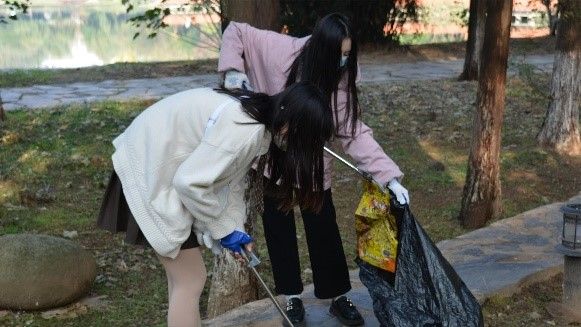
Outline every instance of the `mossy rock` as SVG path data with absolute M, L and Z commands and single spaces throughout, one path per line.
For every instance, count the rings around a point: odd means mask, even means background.
M 73 242 L 65 239 L 44 235 L 22 234 L 0 236 L 0 309 L 25 310 L 36 310 L 53 308 L 68 304 L 85 295 L 90 289 L 96 277 L 96 262 L 92 254 Z

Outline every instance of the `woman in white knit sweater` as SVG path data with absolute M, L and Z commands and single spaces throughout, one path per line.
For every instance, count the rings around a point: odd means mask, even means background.
M 113 231 L 126 231 L 126 242 L 136 244 L 150 244 L 156 252 L 167 273 L 169 299 L 168 326 L 200 326 L 199 300 L 206 278 L 206 272 L 199 247 L 202 242 L 208 247 L 223 247 L 238 253 L 242 247 L 251 248 L 253 239 L 243 231 L 246 218 L 246 176 L 255 160 L 264 155 L 272 177 L 279 181 L 280 199 L 292 199 L 281 204 L 289 210 L 296 203 L 316 210 L 321 207 L 323 191 L 323 145 L 331 137 L 333 125 L 328 103 L 318 89 L 307 83 L 297 83 L 278 94 L 271 96 L 240 90 L 214 90 L 207 88 L 188 90 L 163 99 L 143 111 L 114 142 L 115 151 L 112 157 L 114 170 L 104 198 L 98 221 L 100 227 Z M 204 239 L 196 239 L 196 234 L 204 235 Z

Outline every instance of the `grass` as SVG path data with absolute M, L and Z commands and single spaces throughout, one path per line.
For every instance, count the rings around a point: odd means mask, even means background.
M 217 64 L 217 59 L 209 59 L 205 60 L 135 63 L 119 63 L 110 65 L 71 69 L 49 69 L 5 70 L 0 72 L 0 88 L 21 87 L 43 84 L 62 84 L 80 82 L 97 82 L 105 80 L 115 80 L 185 76 L 197 74 L 210 74 L 216 72 Z M 414 45 L 409 45 L 393 48 L 378 47 L 371 45 L 363 46 L 359 59 L 361 63 L 367 64 L 411 62 L 423 60 L 442 60 L 463 59 L 465 48 L 465 42 L 454 42 L 449 43 Z M 511 39 L 511 55 L 553 54 L 555 38 L 547 37 L 528 39 Z
M 98 278 L 90 294 L 107 296 L 108 304 L 105 312 L 90 308 L 84 313 L 61 319 L 43 319 L 40 313 L 0 312 L 0 325 L 19 326 L 31 321 L 33 326 L 152 326 L 165 324 L 166 288 L 163 270 L 151 250 L 122 245 L 122 235 L 113 235 L 96 229 L 94 222 L 111 168 L 110 157 L 113 150 L 111 140 L 124 130 L 135 116 L 152 102 L 105 102 L 36 111 L 11 111 L 0 127 L 0 235 L 27 232 L 61 236 L 65 230 L 76 230 L 80 234 L 75 240 L 94 253 L 98 263 Z M 435 242 L 468 232 L 457 221 L 470 140 L 476 89 L 476 83 L 443 80 L 381 84 L 366 84 L 361 87 L 361 105 L 365 112 L 363 119 L 373 128 L 376 139 L 406 174 L 403 183 L 410 191 L 413 211 Z M 509 79 L 501 159 L 501 176 L 503 192 L 503 218 L 552 202 L 566 200 L 580 191 L 581 179 L 581 158 L 563 157 L 537 147 L 534 138 L 542 123 L 548 97 L 533 90 L 525 80 L 515 77 Z M 353 226 L 353 214 L 360 192 L 358 177 L 344 167 L 336 164 L 333 193 L 349 267 L 354 268 L 355 238 Z M 311 282 L 303 223 L 298 218 L 297 231 L 304 282 Z M 261 272 L 271 286 L 270 264 L 258 222 L 258 251 L 264 262 Z M 488 306 L 493 314 L 501 312 L 498 306 Z M 512 311 L 505 314 L 519 316 L 520 311 Z M 547 81 L 548 75 L 539 75 L 540 80 Z M 212 257 L 206 254 L 206 260 L 209 265 Z
M 7 87 L 22 87 L 40 84 L 61 84 L 81 82 L 95 82 L 107 80 L 115 80 L 168 77 L 216 73 L 217 59 L 206 59 L 208 60 L 184 61 L 156 62 L 138 63 L 119 63 L 101 66 L 95 66 L 82 68 L 66 69 L 44 69 L 8 70 L 0 71 L 0 88 Z
M 555 309 L 555 304 L 561 303 L 563 294 L 562 288 L 563 278 L 563 274 L 561 273 L 543 282 L 538 282 L 525 287 L 519 292 L 509 297 L 497 296 L 493 296 L 486 301 L 483 306 L 483 312 L 486 323 L 489 327 L 507 327 L 526 326 L 530 327 L 559 326 L 581 326 L 581 322 L 573 322 L 573 319 L 567 319 L 563 312 Z

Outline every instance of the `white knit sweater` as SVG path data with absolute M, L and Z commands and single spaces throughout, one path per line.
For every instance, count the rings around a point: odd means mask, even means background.
M 218 93 L 208 88 L 184 91 L 161 100 L 143 111 L 120 136 L 113 141 L 116 150 L 112 157 L 114 168 L 120 179 L 128 205 L 145 237 L 158 254 L 175 259 L 182 243 L 190 236 L 193 228 L 209 232 L 214 239 L 220 239 L 236 229 L 243 230 L 246 217 L 246 205 L 244 201 L 245 177 L 254 159 L 267 152 L 272 137 L 262 124 L 258 124 L 243 111 L 238 101 L 226 95 Z M 221 105 L 229 101 L 212 128 L 204 135 L 205 128 L 213 112 Z

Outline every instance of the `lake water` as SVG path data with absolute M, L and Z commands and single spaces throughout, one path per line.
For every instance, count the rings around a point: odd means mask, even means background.
M 171 17 L 170 27 L 159 31 L 157 37 L 150 39 L 144 36 L 132 39 L 137 30 L 126 21 L 135 14 L 126 14 L 120 0 L 32 0 L 33 5 L 25 15 L 19 15 L 18 21 L 11 21 L 7 24 L 0 24 L 0 69 L 29 68 L 71 68 L 109 64 L 119 62 L 141 62 L 187 60 L 217 58 L 220 36 L 208 15 L 192 14 L 182 14 Z M 451 30 L 437 32 L 430 28 L 417 32 L 412 29 L 400 37 L 403 44 L 419 44 L 463 41 L 466 36 L 465 27 L 448 27 Z M 7 8 L 0 6 L 0 15 L 8 16 Z M 145 9 L 138 7 L 137 12 Z M 214 22 L 218 23 L 217 17 Z
M 139 62 L 185 60 L 214 58 L 218 56 L 217 41 L 219 37 L 210 24 L 204 23 L 203 27 L 194 23 L 186 16 L 176 18 L 170 27 L 158 33 L 157 37 L 149 39 L 145 36 L 140 36 L 134 40 L 133 36 L 138 30 L 127 22 L 128 16 L 118 0 L 114 3 L 90 5 L 61 5 L 30 7 L 28 14 L 18 16 L 18 20 L 0 25 L 0 69 L 23 68 L 70 68 L 109 64 L 117 62 Z M 0 8 L 2 15 L 7 16 L 6 8 Z

